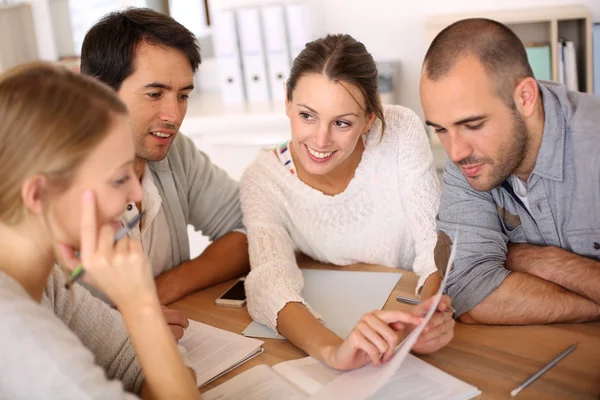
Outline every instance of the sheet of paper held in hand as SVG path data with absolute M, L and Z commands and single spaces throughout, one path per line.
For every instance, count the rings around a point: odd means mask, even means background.
M 309 398 L 312 400 L 317 400 L 338 398 L 342 398 L 346 400 L 361 399 L 365 399 L 375 394 L 395 373 L 399 368 L 416 342 L 419 336 L 436 310 L 446 285 L 451 268 L 455 257 L 457 238 L 458 234 L 455 234 L 452 249 L 448 262 L 445 275 L 436 294 L 436 299 L 424 318 L 423 322 L 412 331 L 399 346 L 394 356 L 384 365 L 374 367 L 371 363 L 364 367 L 344 373 L 323 387 L 314 395 Z

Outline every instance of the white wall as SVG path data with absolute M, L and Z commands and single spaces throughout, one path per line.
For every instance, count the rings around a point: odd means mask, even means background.
M 32 9 L 38 53 L 39 59 L 52 61 L 57 60 L 58 56 L 52 21 L 49 0 L 28 0 L 27 2 L 32 5 Z
M 473 12 L 481 10 L 515 9 L 574 4 L 583 4 L 591 10 L 593 21 L 600 21 L 600 0 L 480 0 L 476 1 L 464 0 L 376 0 L 360 1 L 361 6 L 348 7 L 349 1 L 360 3 L 356 0 L 312 0 L 312 10 L 320 14 L 315 16 L 319 21 L 319 34 L 328 33 L 347 33 L 364 43 L 367 48 L 377 60 L 399 59 L 401 64 L 400 103 L 415 110 L 422 116 L 418 93 L 418 85 L 422 61 L 426 52 L 425 33 L 425 23 L 427 18 L 434 15 Z
M 69 5 L 68 0 L 50 0 L 49 4 L 50 6 L 50 13 L 54 34 L 56 49 L 58 57 L 68 56 L 72 56 L 76 54 L 74 47 L 72 32 L 72 28 L 69 11 Z

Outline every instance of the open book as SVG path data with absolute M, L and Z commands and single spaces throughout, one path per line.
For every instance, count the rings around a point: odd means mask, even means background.
M 280 363 L 271 368 L 263 364 L 252 368 L 203 394 L 203 400 L 243 400 L 247 399 L 264 400 L 301 400 L 319 397 L 319 390 L 345 373 L 331 369 L 312 357 Z M 421 399 L 460 400 L 473 398 L 480 393 L 478 389 L 430 365 L 416 357 L 408 355 L 401 366 L 384 385 L 368 398 L 382 400 Z M 354 387 L 345 386 L 329 399 L 345 399 L 354 398 Z
M 213 327 L 196 321 L 190 320 L 184 335 L 178 344 L 186 348 L 187 358 L 196 374 L 196 384 L 200 387 L 216 379 L 229 371 L 263 352 L 262 345 L 263 341 L 249 338 L 224 330 Z

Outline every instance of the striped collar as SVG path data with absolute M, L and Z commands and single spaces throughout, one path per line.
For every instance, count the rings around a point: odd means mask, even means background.
M 291 154 L 290 145 L 290 141 L 288 140 L 279 146 L 277 150 L 277 154 L 280 161 L 289 171 L 293 175 L 297 175 L 295 165 Z

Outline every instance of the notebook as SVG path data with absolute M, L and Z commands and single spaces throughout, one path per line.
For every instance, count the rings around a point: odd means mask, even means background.
M 527 57 L 534 74 L 534 77 L 538 80 L 552 80 L 551 67 L 551 52 L 549 44 L 530 44 L 526 49 Z
M 380 310 L 385 304 L 390 294 L 402 276 L 400 272 L 375 272 L 303 269 L 304 287 L 302 295 L 306 301 L 323 319 L 324 325 L 340 337 L 347 337 L 356 323 L 360 320 L 361 316 L 374 310 Z M 242 333 L 246 336 L 264 338 L 283 338 L 264 325 L 253 321 Z
M 184 335 L 178 344 L 185 348 L 188 360 L 196 374 L 196 382 L 198 387 L 208 384 L 219 377 L 263 352 L 262 346 L 264 342 L 210 326 L 196 321 L 190 320 Z

